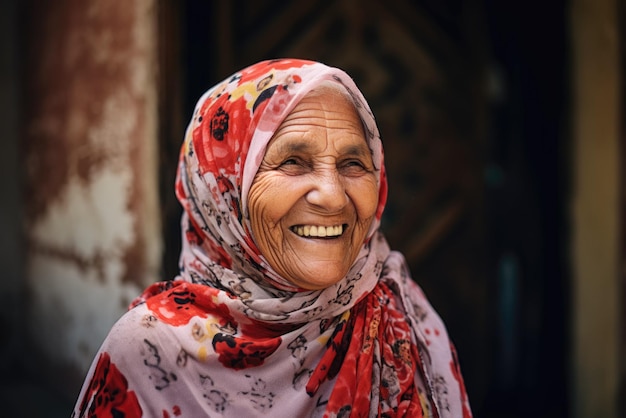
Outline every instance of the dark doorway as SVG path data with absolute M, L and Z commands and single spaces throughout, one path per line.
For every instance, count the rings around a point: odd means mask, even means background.
M 385 144 L 391 195 L 382 226 L 393 248 L 405 253 L 414 276 L 446 323 L 458 349 L 475 417 L 567 417 L 567 306 L 569 283 L 564 250 L 567 237 L 564 206 L 568 188 L 567 76 L 567 10 L 565 1 L 516 4 L 485 0 L 292 1 L 264 0 L 260 1 L 192 2 L 160 2 L 162 198 L 165 216 L 164 231 L 166 246 L 163 274 L 171 278 L 177 271 L 180 211 L 173 195 L 174 172 L 183 132 L 197 98 L 211 86 L 238 69 L 263 59 L 290 56 L 313 59 L 343 68 L 355 78 L 374 110 Z

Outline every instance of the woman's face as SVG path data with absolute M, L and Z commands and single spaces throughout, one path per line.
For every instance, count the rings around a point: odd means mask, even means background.
M 330 88 L 308 93 L 282 123 L 269 143 L 263 160 L 249 192 L 248 201 L 252 230 L 257 246 L 274 270 L 297 286 L 312 290 L 325 288 L 341 280 L 346 274 L 359 253 L 377 209 L 378 193 L 371 154 L 365 139 L 361 122 L 351 102 L 340 93 Z

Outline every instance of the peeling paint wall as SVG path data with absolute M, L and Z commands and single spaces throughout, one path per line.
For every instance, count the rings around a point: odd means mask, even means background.
M 29 311 L 29 350 L 42 358 L 42 364 L 48 371 L 73 370 L 70 382 L 58 382 L 73 390 L 86 371 L 95 353 L 111 326 L 142 288 L 158 279 L 161 251 L 157 187 L 156 6 L 154 0 L 131 0 L 123 2 L 69 0 L 46 2 L 32 0 L 26 10 L 26 49 L 24 63 L 23 150 L 26 253 L 26 283 Z

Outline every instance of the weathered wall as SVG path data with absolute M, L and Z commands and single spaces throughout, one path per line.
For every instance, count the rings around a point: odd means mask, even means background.
M 57 383 L 71 391 L 75 390 L 108 330 L 142 288 L 157 279 L 161 248 L 157 188 L 156 13 L 154 0 L 131 0 L 122 2 L 67 0 L 49 2 L 32 0 L 25 8 L 24 106 L 23 111 L 24 222 L 26 241 L 26 284 L 28 299 L 28 351 L 42 360 L 34 362 L 46 373 L 56 370 Z
M 618 269 L 619 265 L 619 126 L 619 96 L 620 92 L 617 5 L 616 0 L 574 0 L 572 4 L 573 76 L 573 95 L 574 177 L 572 267 L 574 273 L 572 311 L 572 376 L 573 380 L 572 407 L 573 417 L 617 417 L 618 340 L 620 323 L 625 319 L 619 317 Z

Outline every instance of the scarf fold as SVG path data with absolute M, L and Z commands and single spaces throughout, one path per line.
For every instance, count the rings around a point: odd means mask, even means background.
M 471 417 L 470 409 L 455 353 L 441 320 L 410 277 L 403 256 L 391 250 L 378 228 L 388 192 L 380 136 L 370 108 L 351 78 L 343 71 L 312 61 L 285 59 L 260 62 L 235 74 L 206 92 L 199 100 L 181 150 L 175 191 L 183 207 L 180 274 L 174 281 L 155 283 L 133 302 L 128 313 L 114 326 L 94 361 L 72 416 L 253 416 L 267 414 L 274 416 L 363 417 L 391 416 L 406 417 Z M 246 197 L 265 152 L 265 148 L 282 121 L 306 94 L 320 85 L 331 85 L 345 93 L 357 109 L 373 159 L 379 193 L 377 215 L 354 264 L 343 279 L 328 288 L 314 291 L 299 289 L 272 270 L 253 241 Z

